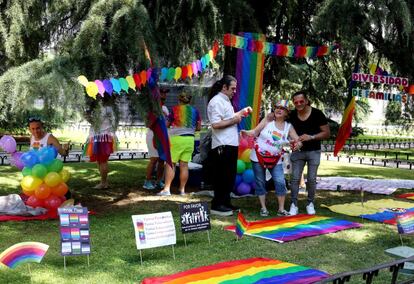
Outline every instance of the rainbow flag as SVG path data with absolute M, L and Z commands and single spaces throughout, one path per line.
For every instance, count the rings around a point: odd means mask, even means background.
M 409 234 L 414 233 L 414 212 L 408 212 L 397 216 L 397 224 L 398 232 L 401 234 Z
M 265 258 L 251 258 L 249 259 L 237 260 L 219 263 L 207 266 L 198 267 L 185 271 L 174 274 L 161 277 L 144 278 L 141 284 L 158 284 L 162 283 L 167 284 L 187 284 L 191 283 L 204 284 L 244 284 L 263 283 L 305 284 L 314 283 L 330 276 L 322 271 L 277 260 Z
M 168 133 L 164 116 L 162 114 L 157 117 L 156 115 L 149 111 L 148 116 L 148 126 L 154 133 L 154 147 L 158 150 L 159 158 L 164 161 L 173 168 L 171 157 L 170 149 L 170 145 Z
M 402 198 L 414 200 L 414 193 L 405 193 L 407 194 L 402 194 L 395 197 L 399 198 Z
M 359 216 L 359 217 L 373 221 L 387 224 L 392 225 L 397 225 L 398 227 L 398 222 L 397 218 L 402 215 L 409 213 L 414 213 L 414 207 L 412 208 L 386 208 L 382 209 L 383 211 L 371 214 L 363 214 Z
M 242 213 L 240 212 L 239 211 L 236 225 L 235 232 L 238 238 L 241 239 L 244 233 L 247 229 L 249 225 L 249 224 L 245 219 Z
M 38 242 L 23 242 L 14 245 L 10 247 L 0 254 L 0 263 L 1 263 L 13 269 L 22 264 L 30 262 L 40 263 L 47 251 L 49 247 L 48 245 Z
M 178 105 L 173 107 L 170 114 L 169 119 L 171 122 L 171 126 L 176 127 L 180 127 L 191 128 L 196 129 L 197 123 L 202 121 L 198 110 L 192 106 L 190 105 Z
M 275 218 L 258 221 L 250 222 L 245 234 L 248 235 L 270 240 L 281 243 L 296 240 L 301 238 L 314 236 L 331 233 L 347 229 L 362 227 L 362 225 L 354 222 L 327 217 L 312 215 L 298 214 L 300 215 Z M 235 231 L 235 226 L 229 226 L 224 229 L 231 231 Z
M 259 119 L 262 91 L 264 61 L 265 55 L 262 53 L 254 52 L 242 49 L 238 49 L 237 54 L 236 77 L 238 84 L 236 93 L 232 100 L 233 106 L 236 112 L 248 106 L 251 106 L 253 111 L 250 116 L 244 117 L 239 125 L 239 129 L 252 129 L 259 123 Z M 240 33 L 243 37 L 264 41 L 266 37 L 262 34 L 250 33 Z

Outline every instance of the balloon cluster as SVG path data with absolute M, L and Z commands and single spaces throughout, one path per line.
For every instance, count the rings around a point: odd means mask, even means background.
M 212 49 L 198 60 L 184 66 L 173 68 L 175 67 L 152 68 L 127 76 L 124 78 L 113 78 L 102 80 L 89 81 L 84 75 L 81 75 L 77 78 L 78 82 L 86 88 L 86 93 L 91 97 L 95 99 L 98 94 L 103 98 L 105 93 L 111 96 L 114 92 L 119 95 L 123 91 L 127 93 L 129 89 L 136 90 L 137 86 L 140 89 L 148 83 L 151 88 L 159 80 L 163 81 L 167 80 L 169 81 L 173 80 L 177 81 L 181 78 L 183 80 L 196 76 L 204 70 L 206 69 L 216 56 L 219 49 L 218 42 L 215 41 Z
M 237 172 L 235 184 L 235 192 L 239 195 L 245 195 L 250 193 L 255 187 L 255 180 L 254 173 L 252 169 L 252 165 L 250 159 L 250 154 L 254 145 L 254 137 L 241 137 L 240 139 L 238 151 Z
M 30 150 L 26 152 L 16 152 L 16 142 L 13 137 L 6 135 L 0 139 L 0 147 L 11 154 L 11 164 L 22 170 L 23 178 L 20 184 L 23 192 L 28 197 L 26 204 L 32 207 L 42 207 L 54 211 L 67 199 L 63 196 L 68 192 L 68 187 L 66 184 L 70 176 L 69 170 L 63 168 L 63 162 L 57 158 L 57 150 L 52 146 L 44 147 L 39 150 Z

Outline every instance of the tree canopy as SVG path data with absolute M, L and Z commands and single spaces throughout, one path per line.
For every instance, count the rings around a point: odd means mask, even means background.
M 178 66 L 197 59 L 210 48 L 215 39 L 221 40 L 224 33 L 253 32 L 265 34 L 269 42 L 312 46 L 337 42 L 341 45 L 340 51 L 326 58 L 312 59 L 301 59 L 278 57 L 267 57 L 264 78 L 264 100 L 272 99 L 277 95 L 287 95 L 300 89 L 309 90 L 315 103 L 323 105 L 326 110 L 343 110 L 352 71 L 357 60 L 362 67 L 377 62 L 388 67 L 391 73 L 413 80 L 414 56 L 414 34 L 412 30 L 414 4 L 407 0 L 349 1 L 321 0 L 272 0 L 268 1 L 238 0 L 221 1 L 217 0 L 70 0 L 62 1 L 0 0 L 0 128 L 11 130 L 24 126 L 27 116 L 41 111 L 34 109 L 35 101 L 41 98 L 44 102 L 43 117 L 56 125 L 67 120 L 81 117 L 86 108 L 94 105 L 91 99 L 85 95 L 84 88 L 75 81 L 81 73 L 90 79 L 124 76 L 148 68 L 149 64 L 144 55 L 144 45 L 148 48 L 155 66 Z M 217 59 L 225 72 L 234 73 L 234 53 L 228 48 Z M 413 108 L 412 104 L 402 109 L 405 122 L 411 123 Z M 148 103 L 131 96 L 131 103 L 136 105 Z M 362 99 L 360 103 L 364 112 L 368 110 Z M 356 49 L 360 53 L 356 61 Z M 397 109 L 390 107 L 394 114 Z

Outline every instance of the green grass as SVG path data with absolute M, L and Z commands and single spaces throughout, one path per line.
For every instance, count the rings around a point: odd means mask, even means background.
M 144 277 L 165 275 L 204 265 L 236 259 L 255 257 L 266 257 L 278 259 L 334 273 L 364 268 L 392 260 L 384 254 L 384 249 L 400 245 L 400 241 L 394 227 L 337 214 L 323 208 L 317 208 L 319 215 L 333 216 L 363 223 L 363 227 L 359 229 L 347 230 L 332 234 L 324 235 L 281 244 L 247 236 L 236 243 L 234 235 L 223 230 L 224 226 L 234 223 L 236 217 L 220 218 L 212 218 L 211 245 L 208 244 L 206 232 L 187 235 L 187 247 L 185 247 L 178 221 L 178 203 L 202 200 L 209 201 L 207 197 L 195 198 L 174 196 L 170 198 L 159 198 L 141 188 L 147 161 L 141 160 L 110 162 L 111 172 L 110 176 L 111 188 L 107 190 L 97 190 L 92 188 L 99 180 L 96 165 L 91 163 L 75 163 L 65 164 L 73 174 L 68 183 L 77 200 L 97 213 L 90 217 L 92 248 L 89 268 L 85 257 L 68 257 L 66 273 L 63 269 L 63 259 L 59 253 L 58 220 L 23 222 L 12 222 L 0 223 L 0 251 L 18 242 L 25 241 L 39 241 L 51 245 L 48 252 L 41 264 L 31 264 L 31 268 L 33 283 L 139 283 Z M 139 253 L 136 248 L 131 215 L 157 212 L 172 211 L 176 223 L 177 243 L 175 250 L 177 259 L 173 260 L 171 247 L 154 248 L 143 251 L 144 265 L 140 265 Z M 321 176 L 354 176 L 372 178 L 412 178 L 412 171 L 323 161 L 319 172 Z M 0 170 L 0 195 L 20 192 L 19 183 L 21 176 L 14 168 L 2 166 Z M 357 192 L 340 192 L 318 191 L 316 203 L 330 205 L 360 200 Z M 30 283 L 27 264 L 14 270 L 0 269 L 0 283 Z M 241 207 L 248 220 L 259 220 L 259 202 L 255 197 L 234 200 L 234 204 Z M 269 208 L 273 218 L 275 214 L 275 197 L 271 193 L 268 197 Z M 388 273 L 382 273 L 376 283 L 386 283 L 389 279 Z M 304 212 L 305 195 L 300 195 L 300 211 Z M 414 246 L 414 238 L 404 238 L 405 245 Z M 378 198 L 378 195 L 366 194 L 367 199 Z M 398 190 L 399 194 L 410 190 Z

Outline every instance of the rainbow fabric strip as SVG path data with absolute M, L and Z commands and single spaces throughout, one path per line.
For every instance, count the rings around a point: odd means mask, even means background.
M 252 107 L 252 114 L 244 118 L 239 125 L 239 129 L 253 129 L 259 122 L 260 109 L 262 92 L 263 75 L 264 65 L 264 53 L 250 52 L 246 50 L 238 49 L 237 56 L 236 77 L 238 84 L 235 95 L 232 100 L 234 108 L 236 112 L 248 106 Z M 260 40 L 265 40 L 264 35 L 252 33 L 240 33 L 248 38 Z
M 32 262 L 40 263 L 42 259 L 46 253 L 49 247 L 48 245 L 38 242 L 24 242 L 13 245 L 0 254 L 0 263 L 1 263 L 13 269 L 22 264 Z
M 258 221 L 250 222 L 248 228 L 244 234 L 266 239 L 282 243 L 299 239 L 301 238 L 314 236 L 336 232 L 342 230 L 361 227 L 362 225 L 354 222 L 327 217 L 312 215 L 298 214 L 300 215 L 276 218 Z M 235 230 L 234 226 L 229 226 L 224 229 L 231 231 Z
M 402 198 L 414 200 L 414 193 L 405 193 L 407 194 L 402 194 L 395 197 L 399 198 Z
M 310 46 L 296 46 L 292 45 L 278 44 L 267 42 L 263 40 L 252 38 L 244 35 L 240 36 L 235 35 L 231 34 L 225 34 L 223 40 L 224 45 L 227 46 L 258 53 L 275 56 L 285 57 L 308 58 L 325 56 L 331 54 L 335 50 L 339 48 L 339 44 L 336 44 L 329 46 L 324 45 L 316 47 Z
M 414 212 L 408 212 L 397 216 L 397 224 L 398 232 L 401 234 L 409 234 L 414 233 Z
M 171 122 L 171 126 L 176 127 L 180 127 L 191 128 L 196 129 L 197 123 L 201 120 L 200 115 L 197 109 L 189 105 L 178 105 L 173 107 L 169 118 Z
M 237 236 L 239 239 L 242 238 L 242 237 L 244 233 L 247 229 L 249 225 L 249 224 L 245 219 L 242 213 L 240 212 L 239 211 L 236 225 L 235 232 Z
M 219 263 L 212 265 L 199 267 L 167 276 L 148 278 L 143 279 L 142 284 L 158 284 L 162 283 L 167 284 L 187 284 L 191 283 L 204 284 L 244 284 L 263 283 L 305 284 L 314 283 L 330 276 L 322 271 L 277 260 L 262 258 L 249 258 L 251 259 L 238 260 Z

